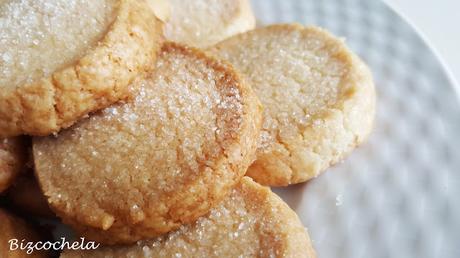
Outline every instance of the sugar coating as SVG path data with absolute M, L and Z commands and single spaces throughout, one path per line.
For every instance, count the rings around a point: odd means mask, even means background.
M 204 0 L 192 1 L 170 0 L 171 12 L 171 16 L 165 27 L 165 35 L 167 39 L 198 47 L 206 47 L 216 43 L 232 35 L 252 29 L 255 25 L 255 19 L 248 0 Z
M 328 48 L 327 42 L 321 39 L 318 35 L 312 34 L 307 38 L 299 31 L 286 31 L 286 32 L 263 34 L 264 35 L 253 34 L 242 44 L 220 49 L 219 54 L 228 60 L 247 76 L 264 105 L 264 116 L 263 131 L 259 148 L 264 151 L 270 148 L 272 143 L 279 137 L 281 141 L 286 138 L 291 138 L 301 133 L 303 129 L 313 122 L 315 114 L 335 105 L 340 97 L 347 90 L 341 86 L 342 77 L 347 73 L 346 63 L 334 56 L 338 49 Z
M 106 258 L 137 257 L 151 258 L 156 257 L 308 257 L 313 258 L 314 254 L 306 232 L 294 212 L 275 195 L 267 189 L 253 182 L 249 178 L 244 178 L 238 187 L 234 189 L 228 197 L 218 206 L 211 210 L 209 214 L 192 224 L 183 226 L 176 231 L 155 239 L 140 241 L 134 245 L 126 247 L 104 247 L 92 252 L 64 252 L 61 258 L 89 257 L 94 258 L 102 257 Z
M 256 177 L 259 183 L 274 185 L 283 185 L 302 182 L 316 176 L 327 167 L 336 162 L 363 140 L 369 134 L 373 120 L 375 99 L 372 78 L 368 69 L 345 45 L 342 41 L 320 28 L 310 27 L 305 28 L 299 25 L 274 25 L 241 34 L 217 44 L 211 51 L 230 61 L 240 71 L 246 76 L 265 108 L 261 136 L 259 140 L 258 159 L 249 170 L 249 175 Z
M 131 97 L 127 87 L 136 77 L 152 67 L 159 49 L 162 42 L 162 24 L 155 16 L 146 0 L 131 1 L 127 0 L 117 0 L 113 16 L 117 16 L 109 25 L 95 45 L 90 47 L 82 57 L 54 72 L 49 76 L 44 77 L 31 83 L 26 83 L 16 87 L 4 87 L 0 94 L 0 137 L 9 137 L 25 134 L 39 136 L 46 136 L 69 127 L 88 114 L 104 108 L 116 102 Z
M 11 138 L 0 138 L 0 193 L 7 189 L 10 186 L 21 171 L 27 161 L 27 148 L 25 139 L 22 137 L 15 137 Z
M 112 228 L 114 232 L 105 232 L 116 236 L 102 241 L 117 240 L 131 242 L 142 237 L 156 235 L 166 232 L 209 211 L 214 202 L 220 200 L 232 185 L 242 176 L 249 165 L 246 148 L 252 149 L 251 158 L 255 151 L 255 140 L 245 146 L 237 144 L 248 132 L 257 136 L 257 129 L 247 129 L 245 124 L 254 119 L 245 117 L 252 114 L 247 107 L 243 107 L 242 87 L 239 81 L 224 67 L 181 47 L 166 44 L 153 73 L 131 85 L 137 92 L 137 97 L 130 102 L 117 104 L 91 116 L 70 129 L 62 132 L 57 137 L 37 138 L 34 142 L 34 155 L 37 174 L 50 203 L 66 218 L 84 226 L 107 229 Z M 87 229 L 80 229 L 91 235 L 97 238 L 100 233 Z
M 95 44 L 106 30 L 114 18 L 115 0 L 36 0 L 32 1 L 26 0 L 9 0 L 0 2 L 0 87 L 13 87 L 48 76 L 56 70 L 70 64 L 80 57 L 84 55 L 87 49 Z

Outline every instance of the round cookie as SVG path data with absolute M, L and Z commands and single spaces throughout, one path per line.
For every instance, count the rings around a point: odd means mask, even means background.
M 5 258 L 41 258 L 50 257 L 46 252 L 34 250 L 31 254 L 27 254 L 27 250 L 21 250 L 11 242 L 13 250 L 10 250 L 10 240 L 18 240 L 16 244 L 20 245 L 22 240 L 35 243 L 38 241 L 43 241 L 33 227 L 31 226 L 21 219 L 16 217 L 2 209 L 0 209 L 0 257 Z
M 371 131 L 375 112 L 375 91 L 371 73 L 365 64 L 347 48 L 343 41 L 320 28 L 286 24 L 269 26 L 235 36 L 216 45 L 210 51 L 228 60 L 245 75 L 265 107 L 262 131 L 257 152 L 257 159 L 250 167 L 247 174 L 261 184 L 279 186 L 304 182 L 316 176 L 330 166 L 344 158 L 348 153 L 365 140 Z
M 27 140 L 23 137 L 13 137 L 11 138 L 0 138 L 0 193 L 6 190 L 13 182 L 23 169 L 27 161 Z
M 166 43 L 163 47 L 155 71 L 146 78 L 136 82 L 140 90 L 136 98 L 131 102 L 117 104 L 96 113 L 67 130 L 61 131 L 57 137 L 34 138 L 33 147 L 36 175 L 52 209 L 67 223 L 73 225 L 81 234 L 103 243 L 131 243 L 141 239 L 156 236 L 173 230 L 185 223 L 190 223 L 210 210 L 238 182 L 254 159 L 261 122 L 261 107 L 251 88 L 243 82 L 228 64 L 210 57 L 200 51 L 171 43 Z
M 128 87 L 133 79 L 150 67 L 159 48 L 162 31 L 162 23 L 156 19 L 146 0 L 133 1 L 129 0 L 44 0 L 28 1 L 13 0 L 0 2 L 0 30 L 2 34 L 0 41 L 0 137 L 8 137 L 22 134 L 37 135 L 47 135 L 68 127 L 87 114 L 105 107 L 119 100 L 130 97 Z
M 103 247 L 93 251 L 64 251 L 60 258 L 98 258 L 115 257 L 119 258 L 128 257 L 150 258 L 173 257 L 265 257 L 310 258 L 316 257 L 307 233 L 296 214 L 276 195 L 267 188 L 259 185 L 246 176 L 241 182 L 224 201 L 207 215 L 191 225 L 182 226 L 180 229 L 165 236 L 150 240 L 141 241 L 135 245 L 126 246 Z
M 171 17 L 165 25 L 164 31 L 166 39 L 197 47 L 208 47 L 230 36 L 250 30 L 255 27 L 255 18 L 250 5 L 250 0 L 196 0 L 192 1 L 170 0 L 171 12 Z

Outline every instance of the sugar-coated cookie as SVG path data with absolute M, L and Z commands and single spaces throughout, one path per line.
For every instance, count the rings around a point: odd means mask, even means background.
M 263 125 L 255 163 L 250 167 L 247 174 L 264 185 L 282 186 L 306 181 L 316 176 L 330 166 L 344 158 L 348 153 L 365 140 L 371 131 L 375 112 L 375 90 L 371 74 L 368 68 L 345 44 L 343 40 L 318 27 L 305 27 L 295 24 L 268 26 L 235 36 L 216 45 L 210 51 L 228 60 L 241 72 L 246 76 L 265 108 Z
M 218 258 L 231 257 L 274 257 L 297 258 L 312 258 L 316 257 L 307 233 L 296 214 L 276 195 L 267 188 L 256 183 L 245 176 L 240 183 L 220 205 L 211 210 L 209 214 L 192 224 L 183 226 L 178 230 L 156 239 L 141 241 L 131 246 L 125 246 L 103 247 L 94 251 L 64 251 L 60 258 L 122 258 L 135 257 L 140 258 L 185 257 L 214 257 Z
M 141 239 L 156 236 L 178 228 L 182 224 L 192 222 L 206 213 L 223 198 L 240 179 L 254 159 L 261 122 L 261 107 L 251 88 L 243 82 L 230 65 L 206 55 L 201 51 L 171 43 L 165 43 L 154 72 L 145 79 L 139 78 L 137 96 L 133 101 L 114 105 L 90 116 L 69 129 L 61 132 L 57 136 L 35 137 L 33 144 L 34 159 L 37 177 L 52 209 L 67 223 L 73 225 L 82 235 L 106 244 L 131 243 Z
M 0 30 L 2 34 L 0 42 L 0 137 L 8 137 L 22 134 L 37 135 L 47 135 L 68 127 L 87 114 L 105 107 L 119 100 L 129 97 L 128 86 L 135 77 L 149 69 L 159 48 L 162 35 L 162 24 L 155 16 L 146 0 L 40 0 L 32 1 L 13 0 L 0 2 Z
M 165 25 L 165 37 L 169 40 L 197 47 L 208 47 L 230 36 L 250 30 L 255 27 L 255 18 L 250 5 L 250 0 L 196 0 L 192 1 L 174 0 L 169 0 L 171 11 L 171 17 Z

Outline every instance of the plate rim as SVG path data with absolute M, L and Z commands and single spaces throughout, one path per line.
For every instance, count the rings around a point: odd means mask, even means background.
M 407 15 L 403 14 L 401 10 L 396 7 L 392 5 L 386 0 L 379 0 L 395 14 L 401 18 L 416 34 L 419 38 L 433 54 L 434 58 L 439 62 L 441 69 L 449 82 L 450 85 L 453 89 L 456 94 L 456 98 L 458 103 L 460 104 L 460 83 L 454 75 L 453 71 L 442 56 L 439 51 L 428 37 Z

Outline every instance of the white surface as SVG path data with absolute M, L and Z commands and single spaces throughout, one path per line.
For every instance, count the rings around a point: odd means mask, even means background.
M 378 98 L 375 128 L 368 142 L 352 153 L 344 162 L 333 167 L 317 178 L 306 183 L 275 190 L 297 213 L 308 229 L 319 258 L 460 258 L 460 172 L 460 101 L 442 65 L 413 28 L 379 0 L 253 0 L 256 16 L 262 24 L 286 22 L 297 22 L 325 27 L 336 35 L 345 38 L 347 43 L 370 67 L 374 76 Z
M 460 30 L 460 0 L 384 0 L 393 8 L 415 26 L 424 35 L 426 39 L 440 56 L 451 71 L 456 80 L 457 86 L 460 81 Z

